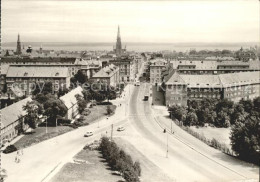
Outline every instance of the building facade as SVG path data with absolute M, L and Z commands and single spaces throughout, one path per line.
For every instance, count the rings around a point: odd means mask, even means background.
M 117 84 L 118 84 L 120 80 L 119 73 L 119 67 L 116 66 L 112 64 L 109 65 L 103 68 L 92 77 L 92 80 L 96 81 L 94 82 L 99 82 L 106 83 L 111 86 L 117 86 Z
M 2 140 L 4 144 L 5 143 L 14 139 L 18 134 L 18 130 L 17 126 L 22 123 L 22 126 L 24 131 L 28 129 L 30 127 L 26 124 L 24 124 L 24 116 L 26 115 L 26 111 L 22 108 L 28 103 L 26 102 L 30 102 L 33 100 L 29 97 L 28 97 L 2 109 L 1 110 L 1 142 Z
M 115 65 L 119 67 L 119 72 L 120 82 L 133 82 L 135 78 L 135 66 L 134 59 L 130 57 L 118 57 L 111 60 L 108 62 Z
M 160 84 L 162 81 L 162 75 L 161 75 L 163 70 L 166 68 L 167 61 L 161 58 L 155 58 L 157 59 L 150 60 L 150 83 L 153 84 Z
M 204 74 L 209 75 L 216 74 L 233 73 L 238 72 L 259 71 L 260 71 L 260 63 L 258 59 L 254 60 L 250 60 L 246 62 L 240 61 L 228 61 L 230 60 L 225 61 L 221 61 L 203 60 L 169 60 L 169 62 L 171 66 L 174 70 L 176 70 L 181 74 L 186 74 L 191 75 L 189 74 L 196 75 L 200 75 Z
M 176 104 L 179 105 L 186 106 L 188 100 L 200 100 L 204 98 L 227 99 L 232 101 L 237 102 L 242 99 L 248 100 L 260 96 L 260 71 L 256 72 L 247 72 L 233 73 L 214 75 L 181 75 L 177 73 L 173 74 L 165 83 L 165 95 L 166 105 L 172 105 Z
M 9 66 L 6 76 L 7 92 L 9 98 L 12 98 L 31 95 L 37 84 L 39 85 L 47 82 L 51 82 L 53 86 L 53 92 L 56 93 L 59 89 L 60 88 L 64 87 L 69 88 L 70 84 L 70 77 L 69 73 L 68 68 L 60 67 L 52 67 L 52 70 L 48 67 L 38 67 L 29 66 L 31 67 L 15 66 Z
M 78 111 L 78 107 L 77 100 L 75 96 L 79 94 L 79 95 L 83 96 L 82 91 L 83 91 L 82 86 L 81 88 L 80 86 L 72 90 L 66 94 L 62 96 L 59 98 L 63 103 L 66 107 L 67 108 L 67 112 L 65 118 L 68 119 L 72 120 L 76 118 L 77 117 L 79 113 Z

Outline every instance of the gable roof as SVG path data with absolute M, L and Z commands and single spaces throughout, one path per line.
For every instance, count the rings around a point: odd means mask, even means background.
M 3 128 L 18 120 L 20 116 L 25 116 L 27 114 L 26 111 L 23 110 L 23 106 L 24 106 L 28 103 L 26 102 L 30 102 L 33 100 L 29 97 L 27 98 L 26 98 L 17 102 L 2 109 L 1 110 L 1 120 L 2 124 L 1 128 Z
M 103 68 L 92 77 L 93 78 L 108 78 L 112 76 L 117 70 L 118 72 L 118 67 L 113 64 L 111 64 Z
M 59 78 L 64 77 L 68 77 L 69 73 L 68 68 L 64 67 L 51 67 L 51 70 L 47 65 L 46 67 L 32 66 L 27 66 L 29 67 L 23 66 L 10 66 L 7 72 L 6 77 L 36 77 L 40 78 L 45 77 L 55 77 Z
M 59 98 L 64 104 L 67 108 L 68 109 L 70 109 L 73 105 L 77 104 L 77 100 L 75 96 L 78 94 L 82 96 L 83 96 L 82 91 L 83 91 L 82 87 L 78 86 L 78 87 L 72 90 L 66 94 L 62 96 Z
M 174 84 L 187 84 L 189 88 L 190 87 L 213 88 L 219 88 L 237 86 L 252 84 L 259 84 L 260 82 L 260 71 L 255 71 L 257 72 L 247 72 L 231 73 L 215 75 L 179 75 L 176 71 L 165 84 L 167 85 Z
M 176 72 L 175 71 L 173 75 L 171 75 L 171 76 L 166 83 L 166 86 L 168 84 L 172 84 L 181 85 L 186 84 L 186 83 L 182 77 Z
M 221 81 L 220 83 L 219 75 L 181 75 L 182 78 L 186 84 L 190 87 L 194 87 L 209 88 L 221 88 L 222 86 Z
M 249 84 L 260 83 L 260 71 L 255 71 L 257 72 L 241 72 L 229 74 L 223 74 L 219 75 L 220 80 L 224 87 L 232 86 L 236 86 L 245 85 Z

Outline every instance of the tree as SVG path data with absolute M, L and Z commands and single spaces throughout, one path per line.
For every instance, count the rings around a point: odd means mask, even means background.
M 141 176 L 141 169 L 140 162 L 136 161 L 133 166 L 133 167 L 135 171 L 138 176 Z
M 240 122 L 244 123 L 244 121 L 248 114 L 247 111 L 246 113 L 242 104 L 238 103 L 236 106 L 235 104 L 234 111 L 235 112 L 231 113 L 230 122 L 231 124 L 235 124 L 236 122 Z
M 38 121 L 38 115 L 41 114 L 43 109 L 42 110 L 42 105 L 36 101 L 30 101 L 32 102 L 27 102 L 27 103 L 24 107 L 23 105 L 23 110 L 24 110 L 28 113 L 25 116 L 25 118 L 24 123 L 28 124 L 31 128 L 35 129 Z
M 83 84 L 87 81 L 86 77 L 82 72 L 80 69 L 74 76 L 74 77 L 71 78 L 71 82 L 75 84 L 78 82 L 79 83 Z
M 18 133 L 19 136 L 21 134 L 24 133 L 24 128 L 23 130 L 24 125 L 23 120 L 23 116 L 22 115 L 18 116 L 19 120 L 18 118 L 18 123 L 15 127 L 15 129 Z
M 126 181 L 127 182 L 139 182 L 140 181 L 137 174 L 136 173 L 133 168 L 129 168 L 129 169 L 123 172 L 123 177 Z
M 40 93 L 35 96 L 35 100 L 40 103 L 43 104 L 47 101 L 49 100 L 47 99 L 55 99 L 55 96 L 51 94 L 46 94 L 46 95 L 42 93 Z
M 252 100 L 246 100 L 242 99 L 239 101 L 239 105 L 240 103 L 242 105 L 245 112 L 250 113 L 252 110 L 254 106 L 254 104 Z
M 79 94 L 75 95 L 75 96 L 77 100 L 78 110 L 81 115 L 82 113 L 87 106 L 87 102 L 85 101 L 84 97 Z
M 187 116 L 183 124 L 186 126 L 196 125 L 198 121 L 198 118 L 195 112 L 189 112 L 187 115 Z
M 69 91 L 70 90 L 65 87 L 61 87 L 61 89 L 60 87 L 57 94 L 59 98 L 60 97 L 68 93 Z
M 180 120 L 178 121 L 183 121 L 185 119 L 186 115 L 186 109 L 180 106 L 176 105 L 173 105 L 169 107 L 168 110 L 170 113 L 171 118 L 174 118 Z
M 41 83 L 41 82 L 36 83 L 35 81 L 35 87 L 33 91 L 32 92 L 33 95 L 36 95 L 41 93 L 44 94 L 44 95 L 53 93 L 53 86 L 52 82 L 45 82 Z
M 90 90 L 85 90 L 85 88 L 82 92 L 83 96 L 85 101 L 88 102 L 93 99 L 92 97 L 92 93 L 91 95 Z
M 63 104 L 61 100 L 55 98 L 51 98 L 47 100 L 44 104 L 44 108 L 45 112 L 44 113 L 47 117 L 48 115 L 49 124 L 54 125 L 56 124 L 56 118 L 59 117 L 64 117 L 67 111 L 67 109 L 65 105 Z
M 255 116 L 247 116 L 244 123 L 240 122 L 236 122 L 232 128 L 231 131 L 231 138 L 230 136 L 232 146 L 232 150 L 234 150 L 239 156 L 241 158 L 248 161 L 258 164 L 259 160 L 260 140 L 260 126 L 259 122 L 260 118 Z

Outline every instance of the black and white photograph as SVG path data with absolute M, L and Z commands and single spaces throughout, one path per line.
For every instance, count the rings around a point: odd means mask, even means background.
M 0 182 L 260 182 L 260 33 L 260 0 L 92 0 L 1 0 L 0 105 Z

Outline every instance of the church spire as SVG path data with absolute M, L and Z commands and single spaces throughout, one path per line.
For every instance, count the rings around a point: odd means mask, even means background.
M 117 38 L 121 38 L 120 35 L 120 28 L 118 24 L 118 27 Z
M 21 52 L 21 47 L 20 36 L 18 32 L 17 46 L 16 53 L 18 55 L 19 55 L 23 52 Z
M 116 51 L 115 49 L 116 55 L 120 56 L 122 53 L 122 47 L 120 33 L 120 28 L 118 24 L 117 40 L 116 43 Z

